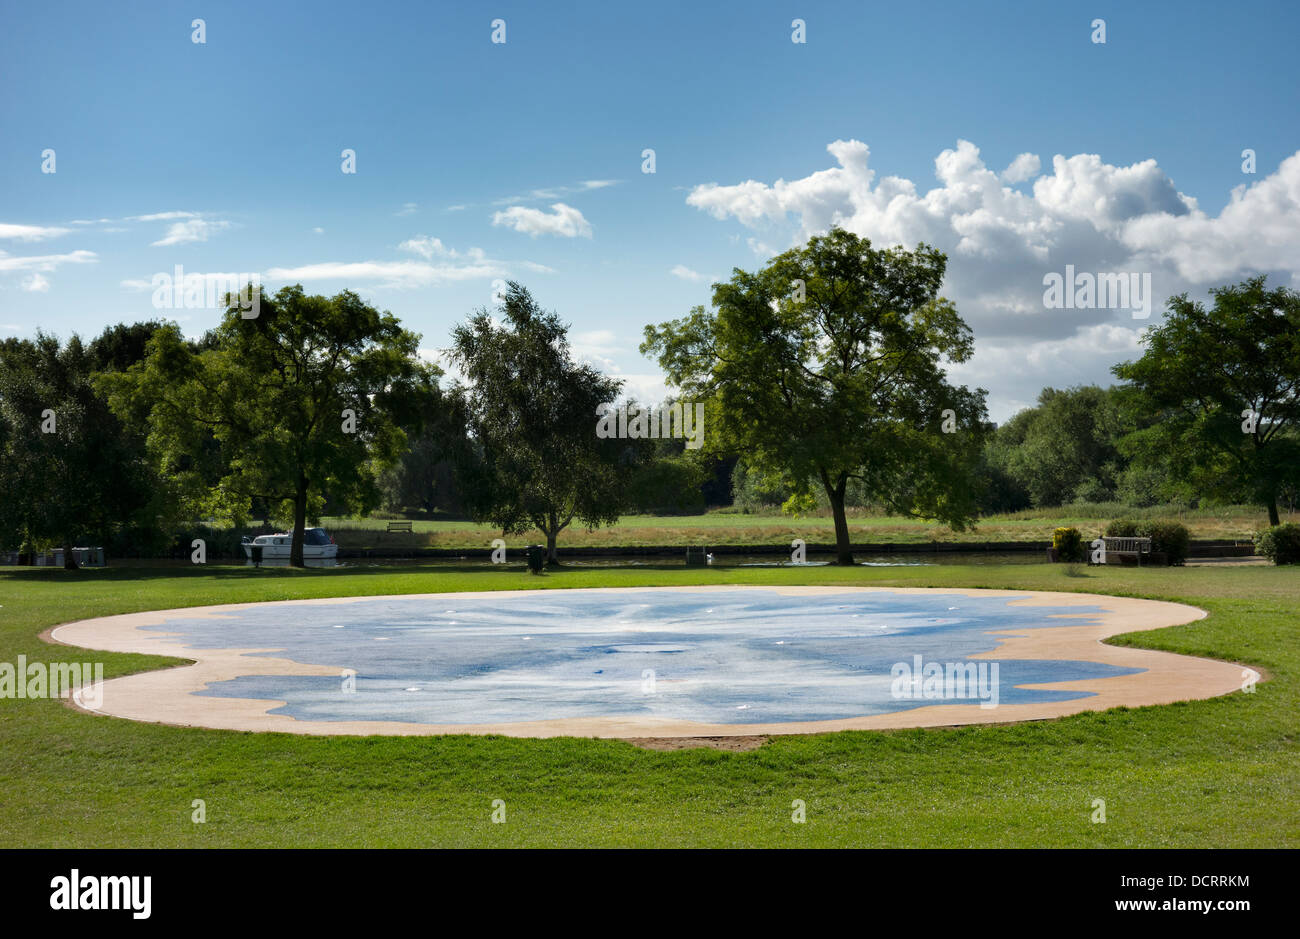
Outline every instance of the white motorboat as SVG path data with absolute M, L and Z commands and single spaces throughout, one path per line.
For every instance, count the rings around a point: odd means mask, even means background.
M 262 547 L 262 560 L 290 559 L 292 544 L 292 533 L 282 532 L 250 538 L 246 535 L 241 542 L 247 559 L 252 559 L 254 546 Z M 337 557 L 338 546 L 322 527 L 304 529 L 303 560 L 333 559 Z

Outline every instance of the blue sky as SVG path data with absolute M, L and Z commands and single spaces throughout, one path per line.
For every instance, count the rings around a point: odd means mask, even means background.
M 420 333 L 429 351 L 445 346 L 451 325 L 492 300 L 492 281 L 513 276 L 571 322 L 574 347 L 650 401 L 664 394 L 656 366 L 636 352 L 644 324 L 675 318 L 709 299 L 709 280 L 751 268 L 835 221 L 881 243 L 931 241 L 953 257 L 945 290 L 975 329 L 977 357 L 953 376 L 989 389 L 992 415 L 1003 420 L 1046 385 L 1108 380 L 1107 366 L 1135 354 L 1140 322 L 1126 310 L 1044 310 L 1042 275 L 1056 270 L 1152 272 L 1157 316 L 1164 297 L 1262 273 L 1295 287 L 1300 276 L 1300 159 L 1294 53 L 1300 10 L 1295 3 L 793 3 L 385 3 L 9 4 L 0 16 L 0 335 L 95 333 L 114 322 L 170 315 L 195 335 L 218 320 L 215 309 L 155 310 L 146 286 L 161 271 L 258 273 L 269 287 L 300 281 L 313 293 L 352 288 Z M 342 149 L 356 150 L 356 174 L 341 172 Z M 506 43 L 491 43 L 492 19 L 506 20 Z M 790 42 L 794 18 L 805 20 L 807 43 Z M 642 149 L 656 150 L 656 173 L 642 173 Z M 206 43 L 192 42 L 193 18 L 205 19 Z M 1106 43 L 1091 42 L 1095 18 L 1106 20 Z M 1256 173 L 1243 173 L 1241 152 L 1256 151 Z M 45 149 L 55 149 L 56 173 L 41 173 Z

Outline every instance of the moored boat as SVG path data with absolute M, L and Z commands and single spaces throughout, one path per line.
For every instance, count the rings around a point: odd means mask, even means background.
M 265 560 L 290 558 L 292 546 L 292 533 L 282 532 L 266 535 L 260 535 L 255 538 L 244 537 L 241 543 L 247 559 L 252 559 L 254 545 L 262 548 L 261 557 Z M 337 557 L 338 546 L 323 528 L 309 528 L 304 531 L 303 559 L 331 559 Z

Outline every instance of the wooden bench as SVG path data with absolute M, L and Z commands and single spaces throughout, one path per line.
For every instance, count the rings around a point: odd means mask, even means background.
M 1103 537 L 1102 540 L 1108 564 L 1112 555 L 1121 559 L 1128 557 L 1135 557 L 1138 565 L 1141 565 L 1142 554 L 1151 555 L 1152 541 L 1149 537 Z
M 386 530 L 388 533 L 399 532 L 413 533 L 413 523 L 410 521 L 388 521 Z

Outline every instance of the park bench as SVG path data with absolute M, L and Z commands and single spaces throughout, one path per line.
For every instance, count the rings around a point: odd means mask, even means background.
M 1121 564 L 1125 558 L 1132 557 L 1136 559 L 1136 563 L 1141 566 L 1143 555 L 1151 556 L 1152 540 L 1148 537 L 1103 537 L 1102 540 L 1108 563 L 1112 556 L 1118 559 Z
M 413 533 L 412 521 L 388 521 L 386 531 L 389 533 L 400 532 Z

